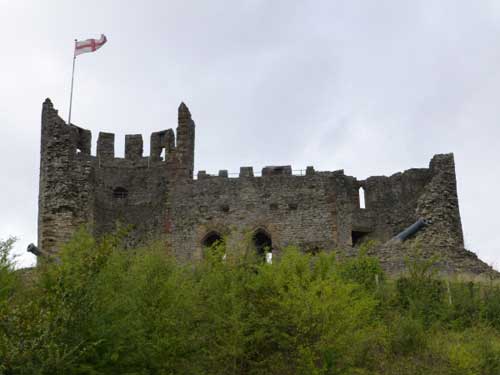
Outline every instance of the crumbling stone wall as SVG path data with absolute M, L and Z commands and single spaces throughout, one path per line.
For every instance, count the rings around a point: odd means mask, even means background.
M 137 134 L 125 136 L 125 158 L 116 158 L 114 150 L 115 134 L 101 132 L 98 137 L 96 156 L 91 155 L 91 135 L 89 131 L 64 122 L 48 99 L 43 104 L 39 210 L 39 247 L 46 252 L 54 252 L 81 225 L 89 225 L 98 236 L 114 230 L 118 222 L 133 227 L 129 241 L 133 245 L 161 236 L 180 259 L 195 259 L 204 256 L 204 239 L 214 235 L 223 237 L 231 244 L 240 244 L 257 232 L 265 233 L 272 242 L 273 252 L 278 253 L 287 245 L 296 245 L 305 251 L 336 250 L 343 256 L 356 255 L 359 244 L 372 238 L 380 244 L 372 250 L 389 272 L 397 272 L 404 267 L 403 259 L 415 242 L 419 241 L 426 256 L 439 255 L 445 268 L 450 271 L 479 273 L 488 271 L 487 266 L 465 250 L 458 203 L 453 154 L 435 155 L 428 168 L 412 169 L 389 176 L 376 176 L 361 180 L 345 175 L 344 171 L 320 172 L 309 166 L 303 176 L 293 175 L 291 166 L 270 166 L 263 168 L 260 176 L 256 176 L 252 167 L 241 167 L 238 178 L 229 178 L 227 170 L 222 170 L 214 177 L 201 170 L 193 180 L 195 124 L 185 103 L 180 104 L 176 133 L 171 128 L 151 134 L 151 156 L 144 156 L 142 136 Z M 389 240 L 422 217 L 430 223 L 403 244 Z M 365 208 L 360 207 L 359 189 L 364 188 Z
M 346 255 L 353 255 L 357 253 L 356 245 L 371 238 L 383 244 L 422 217 L 440 223 L 432 229 L 422 231 L 432 244 L 441 241 L 439 250 L 463 248 L 463 238 L 458 207 L 453 159 L 453 155 L 437 155 L 432 159 L 430 168 L 412 169 L 388 177 L 378 176 L 362 180 L 346 175 L 342 170 L 334 172 L 317 172 L 310 166 L 305 176 L 293 176 L 290 166 L 264 168 L 260 177 L 255 177 L 252 167 L 241 167 L 239 178 L 227 178 L 227 171 L 220 171 L 218 176 L 209 176 L 203 171 L 198 172 L 198 179 L 179 184 L 172 188 L 167 197 L 168 205 L 167 215 L 169 240 L 180 256 L 199 258 L 203 253 L 203 239 L 209 232 L 216 232 L 232 243 L 241 242 L 245 235 L 262 228 L 271 236 L 274 249 L 278 251 L 288 245 L 296 245 L 305 250 L 313 249 L 340 250 Z M 383 263 L 398 259 L 398 267 L 403 267 L 403 257 L 396 253 L 385 254 L 380 246 L 375 249 Z M 362 186 L 365 193 L 365 208 L 360 207 L 359 190 Z M 420 203 L 431 196 L 441 202 Z M 448 195 L 439 193 L 448 191 Z
M 55 252 L 58 245 L 68 240 L 78 226 L 93 221 L 93 200 L 94 196 L 93 169 L 89 161 L 90 153 L 90 132 L 72 125 L 67 125 L 58 115 L 51 102 L 47 99 L 43 104 L 42 117 L 40 180 L 38 230 L 38 245 L 48 253 Z

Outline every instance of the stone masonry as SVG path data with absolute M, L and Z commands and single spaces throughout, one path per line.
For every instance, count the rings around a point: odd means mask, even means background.
M 150 156 L 144 156 L 142 135 L 125 136 L 125 158 L 116 158 L 114 150 L 114 134 L 101 132 L 98 137 L 96 156 L 91 155 L 91 132 L 60 119 L 49 98 L 43 104 L 42 122 L 38 234 L 38 245 L 42 252 L 52 255 L 81 225 L 88 225 L 97 236 L 113 231 L 118 223 L 131 225 L 130 244 L 135 245 L 146 241 L 161 239 L 180 259 L 199 259 L 214 240 L 223 239 L 230 244 L 241 244 L 246 237 L 252 239 L 257 251 L 264 242 L 274 254 L 290 244 L 311 252 L 337 250 L 341 256 L 355 255 L 363 241 L 374 240 L 379 244 L 371 249 L 389 272 L 399 272 L 404 266 L 404 257 L 417 241 L 425 256 L 438 255 L 445 271 L 477 274 L 488 272 L 489 268 L 472 253 L 464 249 L 463 236 L 457 194 L 453 154 L 434 155 L 428 168 L 412 169 L 388 177 L 376 176 L 361 180 L 345 175 L 344 171 L 320 172 L 309 166 L 304 175 L 293 175 L 291 166 L 272 166 L 263 168 L 260 176 L 256 176 L 252 167 L 241 167 L 238 178 L 229 178 L 227 170 L 221 170 L 215 177 L 200 170 L 194 179 L 195 125 L 185 104 L 180 105 L 176 133 L 171 129 L 151 133 Z M 421 218 L 429 224 L 403 242 L 389 241 L 396 235 Z M 364 193 L 365 206 L 360 205 L 360 196 Z

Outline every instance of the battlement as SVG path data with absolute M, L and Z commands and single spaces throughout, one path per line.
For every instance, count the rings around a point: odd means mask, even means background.
M 119 159 L 124 159 L 128 161 L 135 162 L 143 160 L 148 160 L 151 162 L 165 162 L 168 156 L 174 154 L 176 149 L 175 144 L 175 135 L 173 129 L 169 129 L 151 133 L 150 153 L 148 157 L 144 155 L 143 138 L 141 134 L 133 134 L 125 135 L 125 147 L 124 158 L 115 156 L 115 133 L 100 132 L 98 137 L 96 156 L 99 160 L 108 162 Z
M 119 165 L 125 165 L 122 160 L 124 159 L 132 163 L 137 162 L 138 164 L 164 162 L 170 161 L 180 167 L 184 164 L 186 168 L 190 170 L 192 175 L 194 156 L 194 135 L 195 125 L 187 106 L 183 103 L 179 106 L 178 117 L 177 138 L 172 128 L 151 133 L 150 138 L 150 152 L 148 157 L 144 155 L 143 139 L 141 134 L 133 134 L 125 135 L 125 150 L 123 158 L 115 156 L 115 133 L 99 132 L 97 142 L 96 155 L 91 155 L 92 135 L 90 130 L 71 124 L 67 124 L 58 114 L 51 101 L 47 98 L 43 104 L 42 119 L 42 135 L 46 134 L 47 138 L 70 141 L 60 145 L 68 153 L 80 154 L 80 157 L 97 158 L 100 163 L 108 165 L 114 161 L 118 161 Z M 42 142 L 42 146 L 46 144 L 51 139 L 46 139 Z
M 197 176 L 198 181 L 203 179 L 216 177 L 227 178 L 231 177 L 232 178 L 264 177 L 275 176 L 292 176 L 292 171 L 291 166 L 268 166 L 263 168 L 260 174 L 254 174 L 253 167 L 244 166 L 246 167 L 240 167 L 240 173 L 230 173 L 226 170 L 219 170 L 218 175 L 213 175 L 207 174 L 205 170 L 199 170 Z M 303 170 L 297 170 L 298 174 L 302 175 Z
M 288 165 L 284 166 L 267 166 L 262 168 L 260 172 L 254 173 L 254 167 L 250 166 L 246 166 L 240 167 L 239 173 L 231 173 L 226 170 L 219 170 L 217 174 L 210 174 L 203 170 L 199 170 L 196 177 L 197 180 L 202 180 L 212 178 L 242 178 L 281 177 L 289 176 L 294 177 L 312 176 L 316 175 L 321 176 L 327 176 L 333 174 L 337 175 L 345 172 L 342 170 L 332 171 L 316 172 L 313 166 L 309 166 L 305 169 L 292 169 L 292 166 Z

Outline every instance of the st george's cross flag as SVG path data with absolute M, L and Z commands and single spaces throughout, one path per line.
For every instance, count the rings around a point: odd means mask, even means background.
M 75 57 L 81 54 L 95 51 L 101 47 L 107 42 L 107 37 L 103 34 L 102 33 L 100 39 L 89 39 L 82 41 L 75 41 L 75 48 L 74 55 Z

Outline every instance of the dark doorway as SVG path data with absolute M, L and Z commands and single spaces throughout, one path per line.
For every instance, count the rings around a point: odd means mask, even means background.
M 265 231 L 259 228 L 254 234 L 252 239 L 258 256 L 264 260 L 270 262 L 272 256 L 267 254 L 272 254 L 272 240 L 269 234 Z
M 210 248 L 222 242 L 222 237 L 219 233 L 212 231 L 205 236 L 202 242 L 202 245 L 207 248 Z
M 356 246 L 362 243 L 366 238 L 369 232 L 359 231 L 352 231 L 352 246 Z

